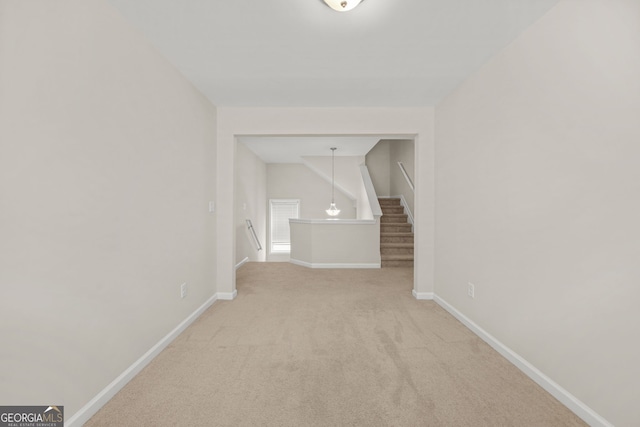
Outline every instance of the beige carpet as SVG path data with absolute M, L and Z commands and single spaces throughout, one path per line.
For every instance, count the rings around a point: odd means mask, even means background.
M 314 270 L 285 263 L 247 263 L 237 272 L 238 298 L 233 301 L 217 302 L 151 363 L 85 425 L 93 426 L 578 426 L 584 423 L 441 308 L 431 301 L 417 301 L 411 295 L 413 270 L 401 268 L 374 270 Z

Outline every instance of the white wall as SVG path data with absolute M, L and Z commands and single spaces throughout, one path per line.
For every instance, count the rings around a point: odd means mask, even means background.
M 300 217 L 310 219 L 321 219 L 327 217 L 326 211 L 331 201 L 331 184 L 303 164 L 267 164 L 267 199 L 300 199 Z M 353 200 L 351 200 L 341 192 L 336 191 L 335 196 L 336 205 L 341 211 L 338 218 L 356 218 L 356 213 Z M 289 261 L 289 254 L 269 254 L 270 239 L 267 235 L 267 261 Z
M 380 268 L 380 223 L 373 220 L 363 221 L 335 220 L 301 220 L 291 220 L 291 262 L 311 268 Z
M 4 406 L 54 402 L 64 405 L 68 419 L 178 324 L 215 293 L 214 215 L 208 214 L 207 205 L 215 196 L 215 109 L 103 1 L 58 1 L 0 1 L 0 302 L 0 401 Z M 188 298 L 180 300 L 179 285 L 188 282 Z
M 409 176 L 415 184 L 415 145 L 414 141 L 409 139 L 403 140 L 386 140 L 382 139 L 366 154 L 366 163 L 369 169 L 376 192 L 379 197 L 399 196 L 403 195 L 412 213 L 414 210 L 414 194 L 403 175 L 398 165 L 399 161 L 403 163 Z
M 371 211 L 360 171 L 360 165 L 364 164 L 365 160 L 363 156 L 335 156 L 335 179 L 336 195 L 339 191 L 352 200 L 355 205 L 357 218 L 362 219 L 372 219 Z M 306 156 L 302 158 L 305 165 L 319 175 L 325 178 L 327 182 L 331 183 L 332 175 L 332 158 L 324 156 Z
M 640 412 L 637 407 L 640 349 L 638 337 L 640 289 L 640 225 L 640 2 L 620 0 L 564 0 L 440 104 L 436 110 L 437 171 L 436 182 L 436 293 L 617 427 L 640 425 Z M 466 296 L 468 281 L 475 283 L 476 299 Z
M 254 153 L 241 143 L 236 144 L 235 203 L 236 207 L 235 211 L 236 217 L 235 223 L 236 229 L 236 264 L 247 258 L 251 261 L 265 261 L 267 249 L 266 235 L 267 227 L 267 165 Z M 247 219 L 251 220 L 254 229 L 263 249 L 258 251 L 246 223 Z
M 416 292 L 433 292 L 434 222 L 434 181 L 433 108 L 218 108 L 217 155 L 217 204 L 219 208 L 216 215 L 217 235 L 217 280 L 218 292 L 233 292 L 235 288 L 235 250 L 229 251 L 230 246 L 235 248 L 234 215 L 234 189 L 232 184 L 234 175 L 235 135 L 249 135 L 265 136 L 272 135 L 380 135 L 416 137 L 416 181 L 421 183 L 415 196 L 415 215 L 419 217 L 415 229 L 415 253 L 414 284 Z
M 325 211 L 331 203 L 331 184 L 319 176 L 303 164 L 267 164 L 267 199 L 300 199 L 300 217 L 310 219 L 323 219 L 328 217 Z M 337 218 L 356 218 L 356 212 L 353 201 L 341 193 L 336 191 L 335 196 L 336 205 L 341 211 Z
M 391 196 L 390 187 L 390 147 L 391 141 L 387 140 L 381 140 L 365 155 L 366 163 L 375 189 L 378 197 L 387 197 Z

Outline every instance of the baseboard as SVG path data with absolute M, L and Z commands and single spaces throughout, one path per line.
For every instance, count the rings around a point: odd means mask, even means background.
M 159 354 L 165 348 L 219 298 L 215 294 L 210 298 L 157 343 L 114 380 L 70 418 L 64 423 L 66 427 L 80 427 L 85 423 L 96 413 L 118 392 Z
M 433 300 L 434 298 L 434 293 L 432 292 L 418 292 L 414 289 L 412 290 L 412 294 L 416 300 Z
M 224 292 L 218 292 L 217 295 L 217 299 L 222 300 L 232 300 L 236 298 L 237 294 L 237 290 L 232 291 L 234 292 L 228 292 L 222 293 Z
M 238 263 L 235 267 L 236 270 L 240 268 L 241 266 L 250 261 L 248 257 L 246 257 Z
M 590 408 L 539 370 L 525 359 L 506 346 L 440 297 L 435 294 L 434 299 L 436 303 L 446 310 L 514 365 L 568 408 L 588 424 L 592 427 L 598 426 L 605 427 L 613 427 L 613 425 Z
M 336 269 L 377 269 L 381 268 L 381 263 L 311 263 L 295 259 L 288 260 L 293 264 L 309 268 Z

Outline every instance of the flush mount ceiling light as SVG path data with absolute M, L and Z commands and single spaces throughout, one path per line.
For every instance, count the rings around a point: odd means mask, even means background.
M 348 11 L 353 9 L 360 4 L 362 0 L 323 0 L 326 4 L 334 10 L 342 12 Z
M 336 207 L 334 198 L 335 190 L 335 182 L 334 178 L 335 166 L 335 153 L 336 147 L 331 147 L 332 153 L 332 197 L 331 201 L 330 208 L 326 210 L 326 213 L 331 216 L 337 216 L 340 212 L 340 210 Z

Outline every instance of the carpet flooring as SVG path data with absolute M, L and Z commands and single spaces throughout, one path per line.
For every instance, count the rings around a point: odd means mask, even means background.
M 218 301 L 188 328 L 90 420 L 85 426 L 363 426 L 585 426 L 582 421 L 434 302 L 416 300 L 411 296 L 413 270 L 406 268 L 367 270 L 329 270 L 309 269 L 286 263 L 247 263 L 237 271 L 238 297 L 233 301 Z

